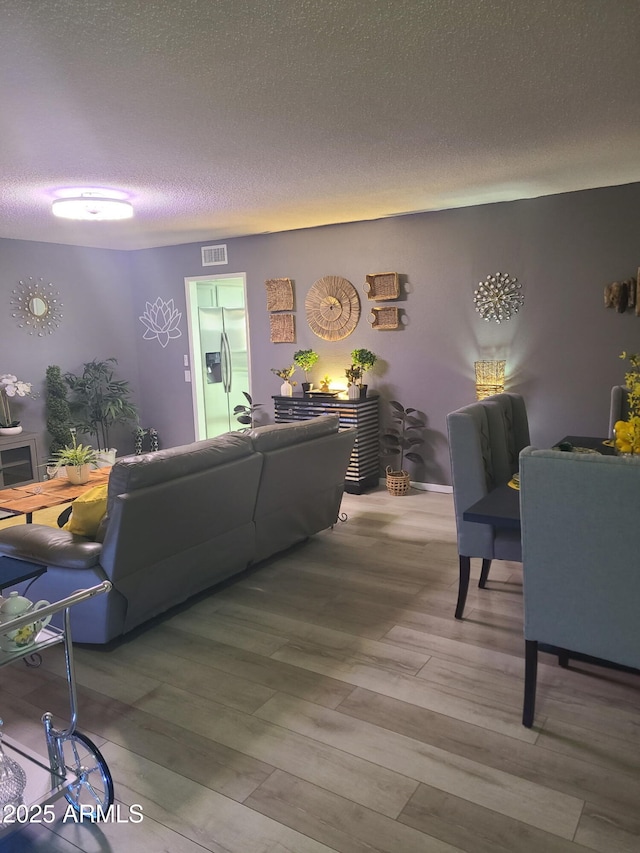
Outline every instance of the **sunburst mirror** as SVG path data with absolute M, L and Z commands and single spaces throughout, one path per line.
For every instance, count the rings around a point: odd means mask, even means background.
M 18 327 L 23 328 L 30 334 L 42 337 L 48 334 L 52 334 L 59 326 L 63 316 L 62 311 L 63 304 L 60 300 L 60 295 L 51 282 L 46 283 L 42 277 L 36 279 L 29 277 L 28 279 L 20 280 L 17 287 L 12 292 L 11 301 L 12 315 L 18 322 Z

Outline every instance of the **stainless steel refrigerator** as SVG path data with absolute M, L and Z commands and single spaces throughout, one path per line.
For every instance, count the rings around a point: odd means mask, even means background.
M 210 438 L 240 427 L 233 413 L 234 406 L 247 403 L 242 392 L 249 392 L 249 367 L 245 312 L 245 308 L 227 308 L 199 307 L 198 314 L 201 359 L 201 376 L 206 427 L 206 437 Z

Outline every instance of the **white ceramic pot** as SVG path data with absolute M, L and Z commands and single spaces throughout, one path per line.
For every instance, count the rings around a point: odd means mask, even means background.
M 290 382 L 285 380 L 281 386 L 280 392 L 281 396 L 286 396 L 290 397 L 293 396 L 293 387 Z
M 352 400 L 359 399 L 360 397 L 360 389 L 358 385 L 353 384 L 348 386 L 348 398 Z
M 22 425 L 11 427 L 0 427 L 0 435 L 11 436 L 20 434 L 23 430 Z
M 78 485 L 87 483 L 90 480 L 91 464 L 83 464 L 85 465 L 73 466 L 65 466 L 65 470 L 69 481 L 74 484 Z

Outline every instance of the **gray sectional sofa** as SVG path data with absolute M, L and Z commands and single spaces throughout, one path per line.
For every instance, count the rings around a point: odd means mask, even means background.
M 107 514 L 96 542 L 63 530 L 37 524 L 19 525 L 0 531 L 0 554 L 47 565 L 47 572 L 30 584 L 29 598 L 53 601 L 107 579 L 113 583 L 112 591 L 73 608 L 71 621 L 74 642 L 105 643 L 194 595 L 332 525 L 337 519 L 344 486 L 344 479 L 355 440 L 355 429 L 338 432 L 338 415 L 328 415 L 303 422 L 262 427 L 246 433 L 228 433 L 220 437 L 144 455 L 124 457 L 114 464 L 109 480 Z

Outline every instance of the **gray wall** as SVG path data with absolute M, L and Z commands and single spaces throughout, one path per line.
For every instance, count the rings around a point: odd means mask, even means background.
M 428 416 L 426 466 L 411 467 L 412 478 L 429 483 L 450 483 L 445 417 L 448 411 L 474 400 L 473 361 L 486 356 L 507 358 L 507 388 L 526 396 L 533 442 L 546 447 L 567 433 L 604 435 L 607 431 L 610 387 L 623 381 L 624 365 L 617 357 L 622 350 L 640 351 L 640 318 L 603 309 L 604 284 L 636 274 L 640 260 L 640 183 L 537 199 L 220 241 L 228 245 L 229 265 L 202 268 L 199 243 L 127 253 L 1 241 L 0 264 L 7 299 L 13 281 L 26 275 L 44 276 L 63 291 L 67 310 L 62 330 L 45 341 L 32 341 L 4 312 L 0 317 L 2 359 L 0 372 L 14 372 L 26 380 L 42 378 L 48 362 L 73 370 L 90 358 L 117 355 L 124 377 L 133 380 L 143 425 L 157 428 L 163 447 L 193 440 L 191 386 L 184 381 L 183 355 L 188 352 L 184 277 L 235 272 L 247 273 L 253 396 L 272 418 L 272 397 L 281 383 L 269 370 L 289 364 L 296 349 L 312 347 L 321 354 L 313 376 L 316 381 L 325 373 L 342 377 L 353 347 L 371 348 L 381 359 L 367 381 L 381 396 L 421 410 Z M 356 331 L 343 341 L 328 343 L 315 336 L 305 322 L 304 299 L 313 282 L 325 275 L 342 275 L 360 292 L 362 312 Z M 521 313 L 503 325 L 485 323 L 474 310 L 473 292 L 479 281 L 495 271 L 511 272 L 523 283 L 525 303 Z M 400 304 L 409 321 L 400 331 L 375 331 L 366 322 L 369 304 L 362 287 L 367 272 L 399 271 L 403 284 Z M 295 282 L 297 338 L 295 344 L 270 344 L 264 281 L 276 277 L 289 277 Z M 173 301 L 181 313 L 181 335 L 164 348 L 155 340 L 143 340 L 144 327 L 137 318 L 159 297 Z M 35 402 L 22 417 L 25 428 L 33 428 Z
M 184 313 L 184 276 L 246 271 L 250 324 L 253 397 L 273 413 L 271 397 L 281 384 L 268 368 L 288 365 L 295 349 L 312 347 L 321 354 L 313 378 L 329 373 L 342 376 L 353 347 L 368 347 L 381 358 L 368 383 L 384 397 L 424 411 L 428 418 L 426 466 L 412 469 L 413 479 L 447 485 L 450 481 L 445 419 L 447 412 L 474 400 L 473 361 L 486 356 L 507 358 L 507 389 L 524 394 L 529 410 L 532 440 L 543 447 L 570 433 L 606 435 L 610 387 L 623 381 L 624 368 L 619 352 L 640 350 L 640 318 L 603 309 L 603 287 L 610 281 L 635 275 L 640 263 L 640 184 L 528 200 L 228 240 L 229 265 L 202 269 L 199 243 L 135 253 L 134 300 L 137 312 L 144 310 L 144 300 L 172 299 Z M 191 440 L 191 390 L 184 381 L 182 357 L 187 351 L 186 338 L 170 341 L 166 348 L 138 338 L 144 412 L 168 445 Z M 324 275 L 343 275 L 357 287 L 362 301 L 362 316 L 354 333 L 343 341 L 328 343 L 315 336 L 305 322 L 304 299 L 311 284 Z M 405 310 L 409 325 L 398 331 L 374 331 L 365 320 L 369 304 L 362 287 L 367 273 L 398 270 L 404 283 L 400 306 Z M 505 324 L 486 323 L 474 310 L 473 292 L 479 281 L 497 270 L 516 275 L 524 286 L 525 304 L 520 314 Z M 295 344 L 270 344 L 264 280 L 277 276 L 295 280 L 297 339 Z M 186 317 L 180 324 L 186 336 Z
M 38 448 L 42 463 L 47 460 L 49 439 L 45 424 L 45 376 L 47 365 L 58 364 L 63 372 L 79 372 L 86 361 L 114 357 L 118 359 L 117 376 L 130 380 L 135 394 L 139 385 L 128 257 L 127 253 L 3 239 L 0 243 L 0 373 L 14 373 L 19 378 L 33 383 L 33 391 L 39 395 L 36 399 L 25 398 L 12 405 L 12 414 L 21 421 L 24 430 L 39 434 Z M 10 301 L 13 290 L 20 281 L 31 277 L 53 283 L 63 303 L 63 317 L 59 328 L 52 334 L 42 338 L 29 335 L 12 316 Z M 133 451 L 133 439 L 130 429 L 116 431 L 114 443 L 121 453 Z

